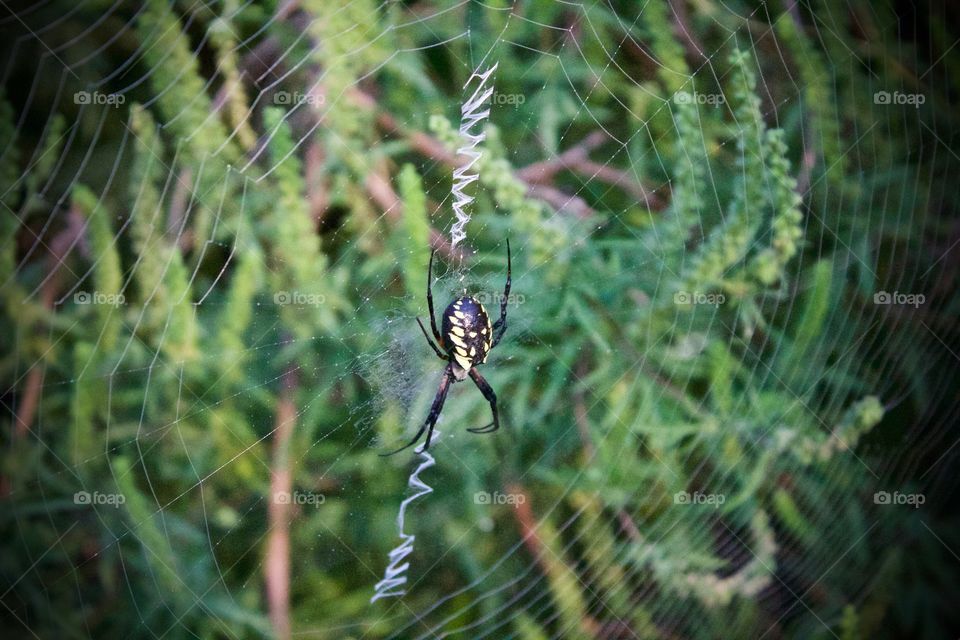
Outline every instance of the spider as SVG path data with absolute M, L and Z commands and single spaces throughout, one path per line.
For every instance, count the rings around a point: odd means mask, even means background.
M 427 299 L 432 332 L 437 344 L 431 339 L 419 317 L 417 321 L 428 343 L 438 357 L 447 362 L 439 387 L 426 420 L 408 444 L 383 456 L 393 455 L 414 445 L 426 429 L 427 435 L 423 450 L 428 450 L 435 425 L 442 410 L 450 385 L 470 377 L 488 402 L 492 410 L 493 422 L 485 427 L 467 428 L 470 432 L 479 434 L 492 433 L 500 429 L 496 393 L 475 367 L 486 362 L 489 352 L 498 345 L 506 329 L 507 302 L 511 286 L 511 258 L 509 240 L 507 240 L 508 266 L 503 297 L 500 302 L 500 317 L 492 326 L 487 312 L 482 303 L 472 296 L 464 295 L 456 299 L 444 310 L 442 320 L 442 334 L 437 330 L 431 286 L 434 251 L 430 255 L 427 284 Z

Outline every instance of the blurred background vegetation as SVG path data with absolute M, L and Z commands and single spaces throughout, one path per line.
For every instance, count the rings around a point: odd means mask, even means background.
M 11 638 L 355 638 L 471 636 L 497 638 L 956 637 L 960 542 L 950 499 L 956 488 L 958 172 L 956 7 L 866 2 L 469 2 L 89 0 L 77 3 L 2 3 L 4 86 L 0 109 L 0 160 L 3 407 L 1 619 Z M 406 597 L 368 604 L 397 539 L 395 519 L 414 456 L 377 457 L 408 439 L 427 413 L 441 370 L 413 320 L 426 315 L 425 280 L 430 247 L 438 249 L 438 306 L 456 292 L 455 266 L 463 264 L 471 290 L 493 294 L 503 286 L 506 237 L 513 247 L 514 292 L 507 335 L 483 371 L 498 393 L 506 427 L 492 436 L 464 432 L 487 422 L 489 407 L 471 385 L 456 385 L 441 417 L 436 466 L 423 476 L 434 489 L 408 512 L 407 531 L 417 535 Z M 466 247 L 452 247 L 447 236 L 463 86 L 477 65 L 500 63 Z M 882 292 L 923 296 L 923 304 L 876 304 Z M 922 497 L 923 505 L 885 504 L 876 493 Z M 482 493 L 510 496 L 510 504 L 482 504 Z

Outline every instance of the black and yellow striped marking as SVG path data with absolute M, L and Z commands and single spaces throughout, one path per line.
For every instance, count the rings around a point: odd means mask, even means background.
M 443 313 L 442 322 L 442 333 L 445 348 L 456 365 L 465 372 L 478 364 L 485 362 L 492 345 L 492 326 L 487 312 L 483 305 L 473 297 L 465 296 L 454 300 Z

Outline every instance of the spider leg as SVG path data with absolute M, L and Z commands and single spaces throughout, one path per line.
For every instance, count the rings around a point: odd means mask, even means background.
M 428 450 L 430 443 L 434 427 L 442 410 L 453 377 L 449 363 L 444 372 L 443 378 L 440 383 L 429 413 L 427 419 L 410 442 L 401 448 L 386 454 L 378 454 L 382 457 L 391 456 L 412 446 L 417 442 L 425 430 L 428 430 L 426 440 L 422 450 Z
M 470 377 L 489 403 L 492 411 L 493 421 L 490 425 L 478 428 L 468 428 L 468 431 L 479 434 L 492 433 L 499 429 L 499 420 L 496 395 L 491 386 L 476 369 L 471 368 L 469 372 Z
M 506 282 L 503 297 L 500 304 L 500 318 L 494 323 L 493 330 L 493 338 L 491 348 L 495 347 L 500 341 L 506 330 L 507 304 L 512 282 L 511 275 L 512 267 L 510 246 L 509 239 L 507 240 L 508 265 Z
M 447 361 L 448 357 L 444 355 L 429 336 L 422 322 L 418 316 L 417 321 L 428 343 L 433 350 L 440 359 Z
M 428 307 L 432 332 L 437 343 L 442 346 L 444 342 L 440 333 L 438 330 L 435 318 L 434 305 L 432 293 L 432 268 L 434 255 L 437 250 L 432 250 L 430 256 L 428 269 L 427 288 L 427 295 Z

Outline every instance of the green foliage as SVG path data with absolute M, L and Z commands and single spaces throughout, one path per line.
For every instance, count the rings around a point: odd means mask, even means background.
M 293 303 L 298 295 L 312 295 L 324 303 L 311 305 L 315 312 L 314 322 L 304 322 L 298 304 L 282 306 L 286 326 L 298 337 L 304 338 L 318 328 L 330 331 L 336 323 L 330 310 L 338 305 L 334 292 L 328 285 L 326 256 L 322 252 L 306 200 L 301 164 L 294 153 L 294 142 L 287 124 L 282 121 L 282 112 L 278 109 L 267 109 L 264 114 L 265 124 L 273 134 L 270 145 L 271 156 L 275 169 L 279 198 L 265 222 L 269 234 L 272 283 L 275 289 L 288 293 Z
M 249 121 L 252 114 L 249 95 L 242 79 L 241 62 L 239 58 L 236 26 L 230 16 L 235 15 L 238 9 L 236 0 L 228 0 L 224 4 L 223 16 L 212 20 L 209 29 L 212 40 L 217 49 L 217 55 L 224 84 L 224 92 L 226 96 L 226 119 L 243 149 L 248 152 L 252 150 L 256 143 L 256 135 Z
M 94 266 L 93 283 L 97 292 L 107 297 L 116 299 L 123 294 L 123 276 L 113 230 L 108 219 L 106 209 L 100 206 L 95 195 L 83 185 L 78 185 L 72 194 L 75 205 L 87 220 L 87 231 L 90 243 L 91 253 L 97 257 Z M 95 309 L 101 331 L 99 342 L 105 352 L 110 352 L 115 348 L 121 328 L 120 314 L 115 305 L 96 305 Z
M 5 205 L 9 207 L 14 206 L 14 187 L 20 174 L 19 167 L 19 157 L 16 147 L 14 113 L 4 93 L 0 92 L 0 140 L 9 141 L 0 158 L 0 191 L 3 195 L 0 200 Z M 0 220 L 0 243 L 0 277 L 5 282 L 12 276 L 15 268 L 15 233 L 19 220 L 13 215 L 4 215 Z
M 670 261 L 679 265 L 690 232 L 704 217 L 707 198 L 708 157 L 705 148 L 706 140 L 701 128 L 698 108 L 690 93 L 682 92 L 674 99 L 675 119 L 677 142 L 674 153 L 674 168 L 675 172 L 671 206 L 665 222 L 659 225 L 663 247 L 677 254 Z
M 139 262 L 136 271 L 139 287 L 139 299 L 144 306 L 147 326 L 153 331 L 158 343 L 172 361 L 177 363 L 197 357 L 197 329 L 189 286 L 189 275 L 180 249 L 165 236 L 162 196 L 158 185 L 166 175 L 163 151 L 154 122 L 148 112 L 138 107 L 134 107 L 131 120 L 131 129 L 136 137 L 135 156 L 130 185 L 131 200 L 135 203 L 131 211 L 131 234 Z
M 739 179 L 722 224 L 717 226 L 694 257 L 681 289 L 689 291 L 704 291 L 724 281 L 728 271 L 743 259 L 750 248 L 767 200 L 767 147 L 763 144 L 766 128 L 760 109 L 760 99 L 756 92 L 756 76 L 751 66 L 749 53 L 738 50 L 729 58 L 733 68 L 731 81 L 735 120 L 738 131 L 737 144 L 737 166 Z M 737 287 L 734 291 L 743 294 Z
M 480 186 L 488 191 L 496 205 L 509 213 L 516 229 L 530 239 L 531 244 L 530 251 L 532 264 L 541 267 L 550 263 L 550 284 L 558 283 L 566 273 L 566 265 L 569 261 L 570 252 L 568 248 L 572 230 L 570 221 L 549 214 L 543 203 L 526 195 L 527 188 L 513 173 L 513 169 L 507 159 L 498 156 L 490 145 L 481 145 L 476 148 L 484 153 L 474 164 Z M 465 144 L 456 127 L 441 115 L 433 115 L 430 120 L 430 128 L 445 145 L 449 151 L 454 152 Z
M 805 35 L 800 30 L 789 12 L 784 12 L 776 21 L 774 25 L 778 36 L 793 55 L 799 73 L 800 85 L 803 89 L 802 101 L 803 111 L 812 130 L 807 134 L 811 140 L 815 141 L 821 156 L 818 163 L 820 170 L 836 186 L 842 185 L 847 163 L 847 159 L 840 146 L 843 139 L 839 131 L 840 122 L 832 112 L 836 104 L 836 99 L 831 88 L 833 80 L 825 67 L 827 63 Z
M 430 227 L 427 212 L 427 204 L 421 177 L 413 165 L 405 164 L 398 175 L 398 190 L 403 208 L 403 234 L 398 237 L 400 244 L 395 250 L 400 255 L 406 250 L 407 256 L 402 265 L 405 290 L 410 297 L 417 301 L 424 288 L 424 275 L 427 271 L 429 260 L 422 247 L 428 246 L 430 237 Z
M 206 83 L 199 72 L 198 58 L 191 49 L 189 41 L 169 3 L 162 0 L 149 0 L 140 14 L 137 25 L 143 49 L 144 62 L 152 71 L 151 82 L 158 99 L 158 111 L 164 122 L 170 123 L 173 135 L 185 143 L 189 165 L 196 165 L 223 147 L 228 161 L 232 160 L 233 150 L 231 146 L 224 147 L 227 141 L 226 130 L 213 108 L 211 99 L 206 90 Z M 219 23 L 216 30 L 225 29 L 225 24 Z
M 311 52 L 317 63 L 323 66 L 323 74 L 319 80 L 315 78 L 304 87 L 316 97 L 324 114 L 327 147 L 343 165 L 358 176 L 364 176 L 371 166 L 364 149 L 368 143 L 372 126 L 371 113 L 352 107 L 351 93 L 355 82 L 369 70 L 383 63 L 393 50 L 391 35 L 377 18 L 381 15 L 375 0 L 361 0 L 344 4 L 335 11 L 330 11 L 325 0 L 308 0 L 305 5 L 312 15 L 323 15 L 325 19 L 313 20 L 307 29 L 318 45 Z
M 802 224 L 803 218 L 800 208 L 803 199 L 797 192 L 797 182 L 790 174 L 790 167 L 782 130 L 769 130 L 766 135 L 765 154 L 770 158 L 769 179 L 772 183 L 771 190 L 771 199 L 774 211 L 771 223 L 771 246 L 758 253 L 754 258 L 753 271 L 761 283 L 768 285 L 775 283 L 783 277 L 785 267 L 799 250 L 798 243 L 803 234 Z
M 297 637 L 412 637 L 469 628 L 490 637 L 548 638 L 760 636 L 773 627 L 780 637 L 872 637 L 886 625 L 905 630 L 897 593 L 928 604 L 957 586 L 936 544 L 907 557 L 920 516 L 873 508 L 877 461 L 903 445 L 890 380 L 904 381 L 903 406 L 912 421 L 944 388 L 916 354 L 897 360 L 882 339 L 892 332 L 929 347 L 952 316 L 931 305 L 924 320 L 881 324 L 869 297 L 910 246 L 911 274 L 934 266 L 951 236 L 944 224 L 921 240 L 910 227 L 949 186 L 954 167 L 944 153 L 903 154 L 914 134 L 891 115 L 874 114 L 869 73 L 843 42 L 820 42 L 786 14 L 766 24 L 750 4 L 691 3 L 686 37 L 670 2 L 618 11 L 607 4 L 473 2 L 441 10 L 425 3 L 309 2 L 197 6 L 149 0 L 114 44 L 109 25 L 90 37 L 104 58 L 147 78 L 106 121 L 104 143 L 68 109 L 51 117 L 43 136 L 16 130 L 25 101 L 0 95 L 0 199 L 6 207 L 0 261 L 4 305 L 2 366 L 16 419 L 36 392 L 28 435 L 6 441 L 0 531 L 17 551 L 0 557 L 0 571 L 14 579 L 7 602 L 43 636 L 268 638 L 277 635 L 266 581 L 277 561 L 274 532 L 290 547 L 290 620 Z M 465 286 L 499 291 L 506 266 L 504 238 L 514 250 L 508 332 L 483 371 L 497 391 L 505 427 L 495 435 L 473 436 L 462 428 L 488 422 L 489 404 L 468 384 L 454 386 L 442 415 L 429 496 L 410 506 L 407 530 L 418 536 L 403 602 L 367 603 L 396 540 L 395 513 L 405 493 L 410 457 L 376 455 L 420 426 L 436 391 L 440 364 L 419 335 L 428 257 L 436 245 L 437 307 Z M 453 153 L 463 144 L 456 127 L 465 81 L 492 44 L 498 94 L 525 99 L 494 103 L 473 191 L 463 283 L 448 276 L 457 259 L 446 243 Z M 323 500 L 278 511 L 274 492 L 284 488 Z M 528 497 L 522 505 L 477 504 L 480 490 Z M 79 491 L 123 496 L 121 504 L 81 504 L 71 498 Z M 599 132 L 601 141 L 561 166 L 557 157 Z M 877 117 L 865 158 L 844 158 Z M 119 304 L 83 304 L 67 293 L 92 290 Z M 931 638 L 944 628 L 925 604 L 917 606 Z M 921 122 L 954 117 L 935 103 Z M 848 24 L 839 38 L 867 48 Z M 82 54 L 50 41 L 67 62 Z M 684 496 L 723 496 L 720 502 L 684 502 Z M 924 588 L 924 571 L 935 576 L 936 595 Z M 888 61 L 890 43 L 881 38 L 877 58 Z M 706 64 L 685 37 L 710 51 Z M 553 167 L 542 182 L 527 168 Z

